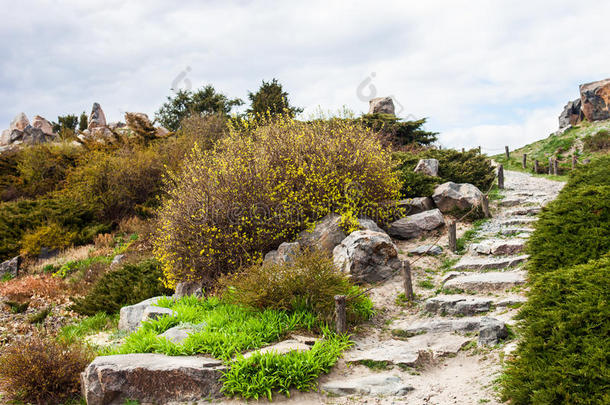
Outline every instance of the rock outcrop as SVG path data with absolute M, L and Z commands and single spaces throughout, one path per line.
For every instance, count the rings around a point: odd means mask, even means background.
M 414 172 L 419 173 L 429 176 L 438 177 L 439 161 L 436 159 L 420 159 L 417 165 L 414 170 Z
M 597 121 L 610 119 L 610 78 L 580 85 L 580 92 L 582 105 L 581 107 L 584 117 L 589 121 Z
M 391 236 L 400 239 L 409 239 L 418 237 L 425 232 L 433 230 L 443 225 L 444 225 L 444 217 L 439 209 L 433 209 L 405 217 L 391 223 L 388 232 Z
M 0 263 L 0 279 L 8 276 L 11 277 L 16 277 L 19 273 L 20 266 L 21 262 L 21 256 L 17 256 L 9 260 Z
M 49 121 L 42 117 L 38 115 L 37 115 L 33 118 L 32 123 L 31 122 L 32 127 L 40 129 L 43 133 L 47 135 L 54 136 L 53 127 L 51 123 Z
M 430 210 L 434 209 L 434 204 L 433 200 L 429 197 L 417 197 L 400 200 L 398 203 L 398 207 L 404 209 L 404 213 L 407 215 L 411 215 Z
M 374 98 L 369 101 L 369 114 L 386 114 L 395 115 L 395 109 L 393 101 L 391 97 L 377 97 L 379 98 Z
M 104 112 L 99 103 L 94 102 L 89 118 L 88 125 L 88 130 L 93 130 L 94 128 L 105 127 L 107 126 L 106 120 Z
M 42 117 L 36 115 L 31 125 L 26 115 L 22 112 L 17 115 L 11 122 L 9 128 L 3 131 L 0 140 L 0 146 L 7 146 L 24 144 L 25 145 L 33 145 L 52 141 L 56 139 L 56 134 L 54 134 L 51 123 Z
M 580 98 L 573 101 L 567 103 L 559 117 L 559 128 L 560 130 L 576 124 L 580 122 L 584 116 L 581 110 L 581 100 Z
M 366 282 L 371 283 L 376 282 L 388 277 L 395 272 L 399 270 L 402 264 L 398 256 L 398 250 L 387 234 L 368 230 L 353 232 L 336 247 L 333 252 L 334 264 L 342 271 L 351 274 L 352 278 L 357 282 Z
M 441 212 L 446 213 L 458 213 L 465 212 L 475 207 L 481 207 L 484 197 L 482 192 L 474 185 L 466 183 L 459 184 L 451 182 L 447 182 L 436 187 L 432 197 L 436 205 Z

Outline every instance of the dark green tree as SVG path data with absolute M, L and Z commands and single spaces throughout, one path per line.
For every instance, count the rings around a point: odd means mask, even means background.
M 204 115 L 218 113 L 228 115 L 233 107 L 242 105 L 243 101 L 240 98 L 230 99 L 225 95 L 221 93 L 217 93 L 213 86 L 208 85 L 194 92 L 189 90 L 179 90 L 174 97 L 168 95 L 167 100 L 157 112 L 155 116 L 158 122 L 166 128 L 172 131 L 178 130 L 183 119 L 193 114 L 197 114 Z
M 437 140 L 437 133 L 424 130 L 423 127 L 426 121 L 426 117 L 418 120 L 403 121 L 390 114 L 377 114 L 366 114 L 362 116 L 362 120 L 365 125 L 389 137 L 393 144 L 398 146 L 416 143 L 422 145 L 429 145 Z
M 78 126 L 80 131 L 84 131 L 88 126 L 88 117 L 86 113 L 84 112 L 82 112 L 79 119 L 79 123 Z
M 57 122 L 53 122 L 53 130 L 56 132 L 62 132 L 69 131 L 74 132 L 78 124 L 78 118 L 76 115 L 68 114 L 69 115 L 59 116 Z
M 287 113 L 292 117 L 303 111 L 303 108 L 295 107 L 290 105 L 288 97 L 288 93 L 284 91 L 282 86 L 275 78 L 268 82 L 263 80 L 259 90 L 255 93 L 249 92 L 248 97 L 251 103 L 250 107 L 246 112 L 255 116 L 264 116 L 268 114 L 272 116 L 282 113 Z

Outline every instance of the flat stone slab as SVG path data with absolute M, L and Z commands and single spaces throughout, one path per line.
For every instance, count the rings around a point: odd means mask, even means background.
M 489 240 L 480 242 L 472 245 L 471 250 L 476 253 L 480 254 L 500 256 L 501 255 L 514 255 L 522 252 L 526 242 L 524 239 L 498 239 L 496 240 Z
M 443 250 L 441 246 L 435 245 L 423 245 L 409 250 L 408 253 L 412 254 L 421 255 L 438 255 L 442 254 Z
M 220 380 L 225 369 L 221 361 L 211 358 L 196 356 L 169 356 L 148 353 L 105 356 L 97 357 L 81 375 L 82 393 L 88 405 L 123 405 L 128 399 L 146 403 L 195 402 L 207 398 L 211 399 L 221 397 L 220 391 L 222 384 Z
M 275 352 L 277 354 L 284 354 L 288 353 L 292 351 L 309 351 L 311 348 L 311 346 L 303 342 L 296 339 L 290 339 L 254 351 L 244 354 L 245 358 L 251 357 L 254 353 L 258 352 L 262 354 L 271 352 Z
M 499 223 L 501 226 L 520 225 L 528 225 L 536 222 L 537 218 L 533 217 L 525 216 L 520 217 L 516 216 L 512 217 L 501 220 Z
M 443 288 L 452 289 L 459 289 L 469 291 L 492 291 L 503 290 L 524 284 L 526 281 L 526 275 L 525 271 L 507 272 L 495 272 L 475 273 L 457 276 L 444 283 Z
M 194 332 L 193 328 L 189 326 L 180 326 L 180 325 L 171 328 L 157 336 L 165 338 L 175 344 L 182 344 L 187 337 Z
M 355 377 L 332 380 L 322 385 L 321 389 L 326 392 L 335 395 L 343 396 L 350 395 L 395 396 L 402 396 L 413 390 L 413 387 L 404 383 L 400 377 L 389 373 L 381 373 L 360 377 Z
M 523 237 L 527 237 L 534 231 L 532 228 L 516 227 L 506 227 L 504 228 L 499 230 L 498 232 L 502 235 L 508 236 L 515 235 L 516 235 L 523 238 Z
M 120 317 L 118 325 L 118 329 L 128 331 L 134 331 L 138 329 L 141 323 L 144 312 L 147 308 L 151 306 L 155 306 L 156 302 L 162 297 L 154 297 L 136 304 L 128 306 L 122 307 L 120 311 Z
M 405 336 L 407 337 L 425 333 L 458 332 L 467 332 L 478 331 L 480 324 L 480 318 L 475 317 L 465 318 L 449 319 L 426 319 L 415 321 L 401 321 L 391 326 L 392 333 L 396 336 Z
M 518 256 L 495 258 L 480 257 L 466 256 L 462 257 L 459 262 L 452 267 L 453 270 L 476 270 L 499 269 L 513 267 L 526 261 L 529 256 L 527 254 Z
M 454 295 L 439 295 L 425 301 L 424 306 L 426 312 L 437 314 L 458 315 L 475 315 L 473 314 L 488 312 L 491 308 L 493 300 L 488 298 Z
M 504 199 L 499 202 L 499 206 L 508 207 L 516 206 L 522 204 L 524 201 L 524 199 L 518 198 L 508 198 Z
M 506 307 L 520 304 L 524 304 L 528 300 L 524 297 L 509 297 L 511 298 L 507 298 L 497 301 L 495 305 L 498 307 Z
M 533 206 L 529 207 L 522 207 L 513 209 L 506 212 L 507 217 L 508 216 L 527 215 L 535 215 L 541 212 L 542 208 L 540 207 Z
M 421 352 L 416 348 L 407 342 L 398 340 L 387 340 L 389 341 L 378 342 L 374 347 L 358 348 L 353 349 L 345 353 L 344 357 L 347 362 L 357 362 L 364 361 L 385 362 L 391 364 L 413 367 L 417 366 L 423 363 L 427 357 L 425 352 Z

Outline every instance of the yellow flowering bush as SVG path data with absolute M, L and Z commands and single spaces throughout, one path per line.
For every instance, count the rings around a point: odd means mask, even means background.
M 394 209 L 392 202 L 398 198 L 400 186 L 396 173 L 391 171 L 391 152 L 382 147 L 375 135 L 361 124 L 337 119 L 300 122 L 284 116 L 262 123 L 244 120 L 231 127 L 227 136 L 219 141 L 212 150 L 202 150 L 196 145 L 186 159 L 180 172 L 170 172 L 166 178 L 167 197 L 160 210 L 159 227 L 154 242 L 154 253 L 162 264 L 167 286 L 172 287 L 179 281 L 200 280 L 209 285 L 219 276 L 260 260 L 264 253 L 278 246 L 281 242 L 294 239 L 298 232 L 314 226 L 316 220 L 331 212 L 341 213 L 346 227 L 351 227 L 355 218 L 365 215 L 382 223 L 390 219 Z

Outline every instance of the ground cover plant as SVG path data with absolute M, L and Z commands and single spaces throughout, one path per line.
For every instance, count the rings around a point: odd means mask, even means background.
M 559 196 L 544 209 L 527 246 L 530 256 L 528 267 L 531 284 L 527 303 L 523 306 L 519 316 L 522 320 L 520 327 L 522 338 L 513 360 L 509 360 L 502 379 L 502 397 L 514 404 L 596 404 L 609 402 L 610 372 L 608 368 L 610 357 L 610 328 L 608 322 L 610 315 L 610 286 L 608 276 L 610 269 L 610 208 L 608 204 L 610 193 L 607 174 L 610 170 L 610 157 L 602 157 L 574 172 Z

